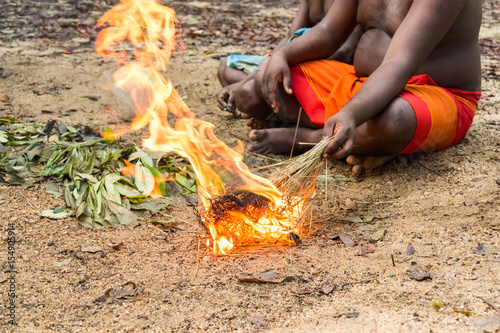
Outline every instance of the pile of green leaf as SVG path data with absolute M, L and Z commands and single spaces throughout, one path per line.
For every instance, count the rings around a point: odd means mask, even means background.
M 44 126 L 39 124 L 21 122 L 13 118 L 0 117 L 0 185 L 21 185 L 26 188 L 44 186 L 47 191 L 59 197 L 63 197 L 66 203 L 53 209 L 43 211 L 40 215 L 55 219 L 75 215 L 81 225 L 91 228 L 112 227 L 123 225 L 132 226 L 138 224 L 138 217 L 131 210 L 159 213 L 174 203 L 174 196 L 189 193 L 196 193 L 196 182 L 188 163 L 178 156 L 168 154 L 155 157 L 136 146 L 105 140 L 102 135 L 85 126 L 72 127 L 54 119 Z M 174 178 L 177 182 L 162 182 L 159 187 L 162 197 L 153 200 L 149 196 L 155 187 L 155 178 Z M 119 169 L 125 166 L 124 159 L 135 165 L 135 173 L 129 177 L 123 176 Z M 108 128 L 104 131 L 112 131 Z

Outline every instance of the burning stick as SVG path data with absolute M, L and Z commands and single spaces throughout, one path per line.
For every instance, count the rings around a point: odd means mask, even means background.
M 296 242 L 297 237 L 289 235 L 300 235 L 299 224 L 306 211 L 308 199 L 314 194 L 314 186 L 308 186 L 296 193 L 297 186 L 303 184 L 312 169 L 305 169 L 303 162 L 295 162 L 287 167 L 286 178 L 278 177 L 273 182 L 253 174 L 243 162 L 243 156 L 215 137 L 213 131 L 214 125 L 196 118 L 180 98 L 169 79 L 161 73 L 167 70 L 171 52 L 175 51 L 177 33 L 179 26 L 172 9 L 161 5 L 156 0 L 124 0 L 104 14 L 99 21 L 99 25 L 110 25 L 99 33 L 95 49 L 100 55 L 115 57 L 123 66 L 112 75 L 115 85 L 123 89 L 130 90 L 136 115 L 129 128 L 114 133 L 120 135 L 149 125 L 150 137 L 143 141 L 143 146 L 151 150 L 176 153 L 189 161 L 196 175 L 202 215 L 206 226 L 210 231 L 215 254 L 228 254 L 234 246 L 241 246 L 254 243 Z M 126 49 L 116 50 L 126 40 L 135 47 L 133 60 L 128 60 Z M 227 173 L 236 184 L 232 193 L 226 190 L 223 179 Z M 176 116 L 175 126 L 171 126 L 167 120 L 168 112 Z M 279 189 L 285 189 L 284 194 Z

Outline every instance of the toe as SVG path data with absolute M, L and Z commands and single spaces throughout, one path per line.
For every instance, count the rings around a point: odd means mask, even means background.
M 251 152 L 259 154 L 265 154 L 266 152 L 266 147 L 263 145 L 259 143 L 255 143 L 257 144 L 252 144 L 248 146 L 248 150 Z
M 363 166 L 360 164 L 356 165 L 354 165 L 352 169 L 352 172 L 354 176 L 358 176 L 362 174 L 364 170 Z
M 349 155 L 346 160 L 347 163 L 354 166 L 362 164 L 364 160 L 365 159 L 354 155 Z
M 264 130 L 251 130 L 249 134 L 249 138 L 253 141 L 259 142 L 263 140 L 265 140 L 264 139 L 266 135 L 266 131 Z

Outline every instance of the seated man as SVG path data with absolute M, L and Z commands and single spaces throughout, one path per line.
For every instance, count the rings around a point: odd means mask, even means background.
M 219 67 L 218 74 L 218 78 L 223 88 L 218 97 L 218 105 L 220 109 L 231 112 L 235 114 L 237 108 L 244 112 L 247 108 L 266 108 L 266 103 L 259 96 L 255 94 L 254 88 L 253 77 L 255 71 L 265 67 L 267 61 L 265 56 L 247 55 L 232 54 L 228 57 L 222 58 Z M 285 45 L 291 40 L 297 38 L 306 32 L 312 27 L 322 20 L 335 0 L 301 0 L 297 14 L 292 22 L 290 29 L 285 38 L 274 48 L 273 52 Z M 334 54 L 329 58 L 336 60 L 352 64 L 356 34 L 353 35 L 346 44 Z M 255 128 L 267 127 L 267 123 L 250 119 L 248 125 Z M 247 115 L 244 113 L 243 118 Z
M 347 157 L 347 163 L 354 165 L 353 173 L 380 165 L 399 154 L 440 150 L 455 144 L 463 138 L 471 125 L 480 96 L 481 70 L 478 37 L 482 14 L 482 2 L 477 0 L 404 0 L 336 0 L 323 20 L 309 31 L 307 38 L 299 38 L 278 50 L 270 57 L 265 69 L 254 76 L 255 90 L 274 112 L 278 112 L 292 122 L 300 121 L 297 137 L 294 142 L 295 128 L 276 128 L 250 131 L 249 137 L 255 142 L 249 150 L 260 153 L 289 154 L 291 150 L 300 154 L 311 147 L 297 142 L 318 142 L 325 136 L 334 138 L 324 152 L 324 157 L 339 159 Z M 339 48 L 357 26 L 363 31 L 355 50 L 353 66 L 331 60 L 325 60 Z M 246 109 L 249 116 L 266 119 L 268 109 Z

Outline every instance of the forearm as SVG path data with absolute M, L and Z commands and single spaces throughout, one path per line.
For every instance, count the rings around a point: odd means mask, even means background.
M 393 99 L 397 97 L 403 90 L 408 81 L 411 77 L 414 69 L 403 61 L 391 62 L 383 63 L 366 81 L 361 88 L 348 103 L 344 106 L 340 112 L 350 114 L 354 119 L 356 126 L 360 125 L 372 118 L 385 109 Z
M 343 41 L 339 41 L 334 38 L 331 38 L 331 34 L 329 31 L 325 31 L 324 27 L 318 25 L 314 27 L 303 36 L 294 40 L 290 43 L 276 49 L 273 53 L 285 58 L 290 67 L 299 63 L 316 59 L 326 59 L 338 50 Z
M 289 65 L 295 65 L 301 62 L 316 59 L 325 59 L 329 57 L 339 49 L 352 33 L 356 26 L 357 1 L 349 0 L 336 0 L 330 8 L 323 20 L 310 29 L 304 37 L 298 38 L 280 49 L 279 52 L 283 52 L 281 55 L 286 59 Z

